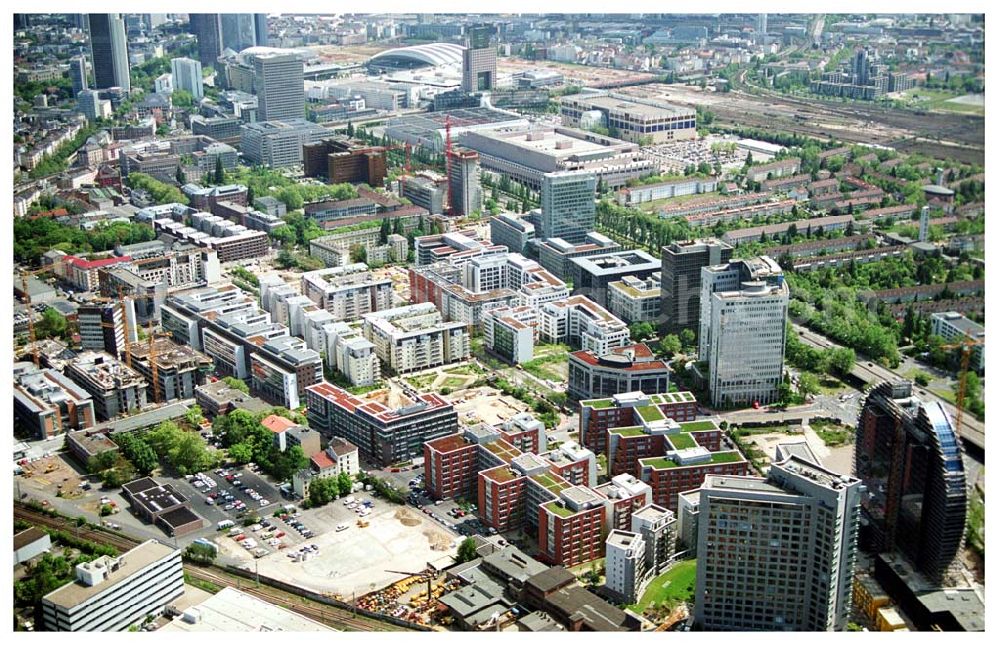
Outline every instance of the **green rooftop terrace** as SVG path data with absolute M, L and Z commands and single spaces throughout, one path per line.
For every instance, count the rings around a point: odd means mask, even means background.
M 645 422 L 649 423 L 666 419 L 666 417 L 656 406 L 651 405 L 647 406 L 639 406 L 635 408 L 636 411 L 642 419 Z
M 665 457 L 661 458 L 647 458 L 639 461 L 644 466 L 648 466 L 657 469 L 672 469 L 682 467 L 703 466 L 709 464 L 720 464 L 740 462 L 743 458 L 737 451 L 722 451 L 713 453 L 709 459 L 704 461 L 681 465 Z
M 690 392 L 686 391 L 684 392 L 676 392 L 656 394 L 650 396 L 650 400 L 655 404 L 678 403 L 687 403 L 695 401 L 694 395 Z
M 683 432 L 674 434 L 667 435 L 667 437 L 674 449 L 680 450 L 697 447 L 697 443 L 690 433 Z
M 595 409 L 599 409 L 610 408 L 614 406 L 614 401 L 611 399 L 593 399 L 589 400 L 580 401 L 582 406 L 588 406 Z
M 618 434 L 624 437 L 632 437 L 646 435 L 644 428 L 640 426 L 634 426 L 632 427 L 623 427 L 608 429 L 609 434 Z
M 529 477 L 544 488 L 552 492 L 557 495 L 570 486 L 569 484 L 560 478 L 548 473 L 542 473 L 529 476 Z
M 699 421 L 685 422 L 680 424 L 681 430 L 684 432 L 704 432 L 718 429 L 716 422 L 702 420 L 704 421 Z
M 561 505 L 556 502 L 549 502 L 544 505 L 544 507 L 554 514 L 563 517 L 567 517 L 572 515 L 575 513 L 573 511 Z

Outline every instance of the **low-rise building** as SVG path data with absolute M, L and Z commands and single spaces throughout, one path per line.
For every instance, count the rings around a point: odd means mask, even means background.
M 590 399 L 631 392 L 643 392 L 647 394 L 657 394 L 669 392 L 670 366 L 666 361 L 658 360 L 647 345 L 635 344 L 618 347 L 601 354 L 584 350 L 569 353 L 568 396 L 577 399 Z
M 25 563 L 44 553 L 48 552 L 51 548 L 51 539 L 49 534 L 43 529 L 34 527 L 30 527 L 14 534 L 13 538 L 14 558 L 14 565 L 21 563 Z
M 955 340 L 968 343 L 972 348 L 973 368 L 981 374 L 985 371 L 985 327 L 956 312 L 941 312 L 931 314 L 930 320 L 933 334 L 949 340 Z
M 95 560 L 78 564 L 75 570 L 75 580 L 43 596 L 41 605 L 44 628 L 49 631 L 124 631 L 132 625 L 142 623 L 148 616 L 157 617 L 170 602 L 184 594 L 184 583 L 181 551 L 155 540 L 149 540 L 117 557 L 103 556 Z
M 122 493 L 138 517 L 149 523 L 158 525 L 170 536 L 183 536 L 201 529 L 205 522 L 190 507 L 190 501 L 179 491 L 169 483 L 161 485 L 151 478 L 144 477 L 122 485 Z
M 211 418 L 226 414 L 236 409 L 243 409 L 255 414 L 271 409 L 270 405 L 258 398 L 231 387 L 222 381 L 217 381 L 198 386 L 195 390 L 195 399 L 197 404 L 202 410 L 205 415 Z
M 70 451 L 80 462 L 86 468 L 90 460 L 101 453 L 117 451 L 119 447 L 106 433 L 92 430 L 69 432 L 66 437 L 66 443 Z
M 674 392 L 648 395 L 640 391 L 625 393 L 618 393 L 605 398 L 598 398 L 580 401 L 579 427 L 581 444 L 597 453 L 608 453 L 608 430 L 639 425 L 665 418 L 675 422 L 692 422 L 698 414 L 698 403 L 691 392 Z M 720 432 L 715 425 L 712 430 L 694 431 L 700 443 L 716 451 L 720 442 Z

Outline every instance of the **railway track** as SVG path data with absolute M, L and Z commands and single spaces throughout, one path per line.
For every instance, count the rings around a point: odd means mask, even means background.
M 188 575 L 220 587 L 231 587 L 251 594 L 263 600 L 290 610 L 336 629 L 354 631 L 412 631 L 414 630 L 365 616 L 362 611 L 355 613 L 334 606 L 310 600 L 303 596 L 285 591 L 273 586 L 256 584 L 253 580 L 236 576 L 220 568 L 200 566 L 186 563 L 184 569 Z M 111 546 L 123 553 L 139 545 L 140 541 L 115 532 L 82 526 L 77 528 L 74 521 L 61 516 L 39 512 L 15 501 L 14 506 L 14 517 L 29 523 L 63 531 L 88 541 Z

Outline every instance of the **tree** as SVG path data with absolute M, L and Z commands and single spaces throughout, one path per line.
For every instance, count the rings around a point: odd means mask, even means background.
M 68 322 L 65 316 L 53 308 L 49 307 L 44 310 L 40 323 L 36 327 L 36 337 L 40 339 L 43 338 L 62 338 L 67 335 L 68 327 Z
M 799 377 L 799 394 L 804 398 L 820 393 L 820 386 L 819 381 L 816 375 L 808 372 L 802 372 Z
M 159 466 L 159 459 L 154 449 L 146 440 L 132 433 L 121 433 L 114 437 L 124 455 L 141 475 L 149 475 Z
M 828 352 L 826 358 L 827 370 L 832 371 L 842 376 L 848 376 L 856 363 L 856 355 L 853 349 L 842 347 L 838 347 Z
M 282 481 L 290 479 L 295 474 L 308 465 L 308 460 L 300 446 L 290 446 L 283 452 L 278 450 L 277 446 L 272 446 L 270 474 L 277 479 Z
M 241 442 L 228 447 L 228 453 L 230 460 L 237 464 L 245 464 L 251 462 L 253 455 L 253 448 L 251 444 L 247 442 Z
M 652 324 L 653 323 L 641 321 L 631 323 L 629 326 L 630 335 L 633 340 L 640 342 L 652 336 L 655 330 Z
M 753 164 L 753 159 L 752 152 L 748 151 L 745 161 L 744 166 L 748 168 L 752 166 Z
M 244 392 L 245 394 L 249 394 L 250 390 L 246 383 L 240 379 L 233 377 L 228 376 L 221 379 L 225 384 L 231 388 Z
M 475 560 L 478 556 L 475 539 L 472 537 L 468 537 L 460 544 L 457 550 L 456 558 L 459 563 L 464 563 Z
M 684 349 L 692 349 L 696 341 L 696 335 L 694 331 L 690 329 L 683 329 L 679 335 L 679 339 Z
M 295 229 L 285 223 L 271 231 L 270 236 L 284 246 L 294 244 L 296 241 L 296 233 Z
M 918 371 L 914 376 L 914 380 L 919 386 L 923 387 L 927 387 L 931 379 L 930 375 L 922 371 Z
M 185 415 L 185 419 L 190 426 L 194 428 L 199 428 L 204 417 L 202 410 L 197 404 L 190 407 Z
M 87 471 L 91 474 L 98 474 L 113 467 L 120 454 L 114 450 L 110 450 L 96 454 L 89 459 L 87 465 Z
M 680 352 L 682 348 L 682 344 L 680 338 L 675 334 L 669 334 L 660 341 L 660 353 L 665 356 L 672 357 Z
M 221 156 L 217 156 L 216 161 L 214 179 L 215 184 L 219 185 L 224 184 L 225 180 L 225 173 L 223 167 L 222 160 Z
M 179 185 L 183 185 L 187 182 L 185 173 L 183 171 L 181 166 L 178 166 L 176 169 L 175 179 Z
M 345 472 L 341 472 L 337 477 L 337 483 L 340 496 L 345 496 L 351 493 L 351 490 L 353 486 L 353 482 L 352 477 Z

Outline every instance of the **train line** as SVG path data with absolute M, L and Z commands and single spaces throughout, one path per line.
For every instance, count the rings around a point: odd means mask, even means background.
M 355 613 L 327 604 L 310 600 L 301 595 L 288 592 L 274 586 L 257 584 L 254 580 L 235 576 L 218 567 L 207 567 L 186 563 L 184 568 L 187 575 L 220 587 L 231 587 L 251 594 L 265 601 L 285 608 L 338 630 L 361 631 L 414 631 L 408 628 L 366 616 L 360 609 Z M 139 545 L 140 541 L 109 530 L 94 529 L 85 524 L 77 528 L 74 521 L 63 516 L 41 512 L 30 508 L 21 503 L 14 502 L 14 518 L 36 525 L 66 532 L 81 539 L 113 547 L 123 553 Z

